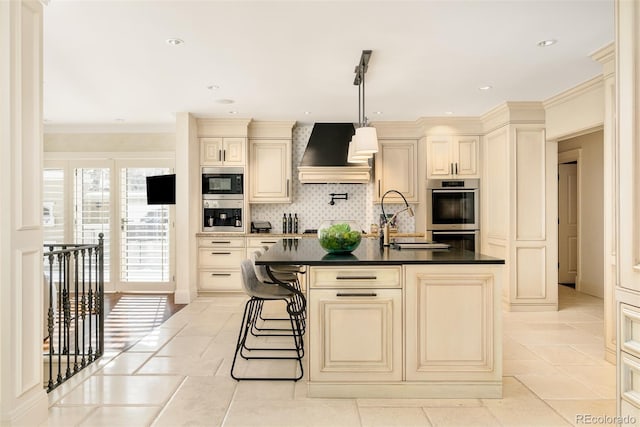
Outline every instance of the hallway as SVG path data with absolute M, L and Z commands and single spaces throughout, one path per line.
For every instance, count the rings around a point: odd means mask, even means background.
M 110 352 L 99 362 L 50 394 L 49 426 L 149 426 L 201 425 L 206 426 L 432 426 L 561 426 L 586 424 L 584 417 L 615 417 L 615 367 L 604 360 L 603 327 L 603 303 L 601 299 L 581 294 L 570 288 L 560 286 L 560 311 L 536 313 L 504 313 L 503 331 L 504 391 L 502 399 L 307 399 L 304 380 L 297 382 L 236 382 L 230 378 L 229 371 L 244 302 L 244 297 L 201 297 L 178 312 L 124 353 Z M 265 362 L 264 367 L 272 371 L 274 362 Z

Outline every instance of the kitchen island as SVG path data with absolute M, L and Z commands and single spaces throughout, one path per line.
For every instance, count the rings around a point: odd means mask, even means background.
M 308 391 L 309 397 L 404 398 L 498 398 L 502 396 L 501 288 L 503 279 L 503 260 L 472 252 L 446 249 L 402 249 L 381 248 L 377 239 L 364 239 L 358 248 L 349 255 L 326 254 L 316 239 L 281 239 L 255 262 L 265 266 L 298 265 L 307 266 L 303 279 L 305 284 L 308 314 L 306 343 Z

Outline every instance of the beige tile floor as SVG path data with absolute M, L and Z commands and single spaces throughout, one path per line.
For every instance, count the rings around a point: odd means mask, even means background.
M 326 399 L 306 398 L 304 379 L 298 382 L 236 382 L 228 375 L 244 303 L 244 297 L 201 297 L 180 311 L 126 352 L 107 354 L 100 362 L 50 394 L 49 426 L 393 426 L 559 426 L 580 425 L 576 417 L 580 414 L 615 416 L 615 366 L 604 361 L 603 326 L 603 300 L 577 293 L 570 288 L 560 287 L 560 311 L 537 313 L 504 313 L 504 397 L 500 399 Z M 264 368 L 273 369 L 272 362 L 266 362 Z

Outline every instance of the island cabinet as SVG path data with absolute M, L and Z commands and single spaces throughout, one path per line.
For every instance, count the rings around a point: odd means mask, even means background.
M 324 267 L 311 267 L 308 272 L 309 287 L 310 348 L 309 359 L 309 380 L 313 382 L 336 381 L 363 382 L 402 381 L 402 296 L 400 267 L 376 267 L 372 268 L 351 266 L 342 268 Z
M 198 290 L 203 292 L 210 291 L 218 291 L 237 292 L 242 291 L 242 284 L 240 270 L 241 261 L 246 258 L 245 237 L 198 237 Z
M 468 382 L 469 389 L 473 389 L 473 383 L 490 388 L 493 383 L 497 389 L 501 381 L 501 368 L 500 291 L 496 286 L 501 274 L 494 266 L 470 265 L 453 265 L 405 266 L 406 381 L 435 381 Z
M 444 136 L 431 136 L 427 137 L 427 175 L 428 179 L 474 178 L 480 178 L 479 161 L 479 136 L 455 136 L 448 135 Z
M 416 140 L 379 140 L 379 150 L 375 157 L 375 200 L 379 203 L 386 191 L 393 189 L 399 191 L 405 197 L 408 202 L 419 202 L 418 183 L 418 152 Z M 388 203 L 405 203 L 397 194 L 391 193 L 384 200 Z
M 249 145 L 250 154 L 249 161 L 250 170 L 249 203 L 291 203 L 292 172 L 291 139 L 277 140 L 267 140 L 251 139 Z
M 201 165 L 210 166 L 243 166 L 245 163 L 246 139 L 241 137 L 209 137 L 200 139 L 201 150 L 200 159 Z

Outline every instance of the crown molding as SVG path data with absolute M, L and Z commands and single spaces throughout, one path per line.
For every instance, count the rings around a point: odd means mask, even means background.
M 604 84 L 602 75 L 599 75 L 579 85 L 558 94 L 542 102 L 545 109 L 559 105 L 581 96 L 589 92 L 596 90 L 600 90 Z

